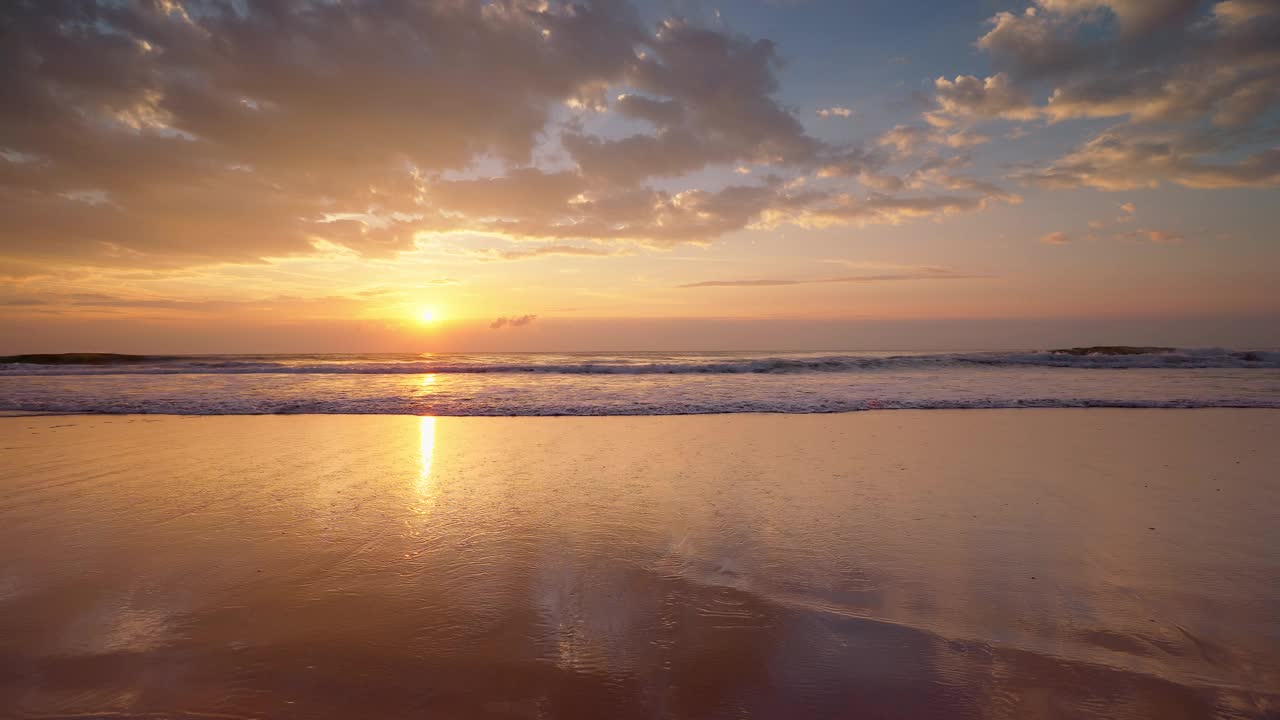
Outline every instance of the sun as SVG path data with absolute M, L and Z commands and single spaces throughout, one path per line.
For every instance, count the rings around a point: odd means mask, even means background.
M 416 312 L 417 321 L 423 324 L 434 324 L 440 322 L 442 318 L 442 314 L 439 308 L 431 306 L 424 306 L 418 308 Z

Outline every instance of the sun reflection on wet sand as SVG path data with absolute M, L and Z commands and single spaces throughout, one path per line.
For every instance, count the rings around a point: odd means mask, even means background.
M 415 512 L 424 513 L 430 509 L 436 502 L 439 492 L 438 484 L 433 483 L 431 475 L 435 451 L 436 435 L 436 417 L 425 416 L 419 419 L 419 460 L 420 464 L 415 486 L 417 501 Z

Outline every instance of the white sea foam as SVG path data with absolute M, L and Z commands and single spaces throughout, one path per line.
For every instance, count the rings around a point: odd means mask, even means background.
M 15 363 L 0 365 L 0 376 L 212 374 L 577 374 L 604 375 L 699 374 L 763 374 L 960 368 L 969 367 L 1046 367 L 1092 369 L 1139 369 L 1146 368 L 1183 369 L 1249 369 L 1280 368 L 1280 350 L 1177 349 L 1139 354 L 1072 354 L 1056 351 L 940 353 L 792 354 L 743 353 L 685 354 L 527 354 L 377 355 L 215 356 L 172 356 L 82 365 L 62 365 Z

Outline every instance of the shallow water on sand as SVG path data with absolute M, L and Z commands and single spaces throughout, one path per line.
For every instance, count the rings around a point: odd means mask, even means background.
M 1280 713 L 1280 510 L 1280 412 L 1271 410 L 1017 410 L 630 418 L 202 417 L 0 417 L 0 717 L 68 716 L 284 718 L 1267 717 Z

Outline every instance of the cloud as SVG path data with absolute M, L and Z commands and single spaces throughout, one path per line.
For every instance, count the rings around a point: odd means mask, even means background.
M 703 281 L 675 286 L 679 288 L 724 287 L 753 287 L 782 286 L 804 284 L 813 281 L 770 279 L 751 279 L 745 280 Z
M 987 51 L 1000 63 L 1007 66 L 1020 78 L 1029 77 L 1033 78 L 1051 74 L 1061 68 L 1072 66 L 1080 61 L 1082 51 L 1072 43 L 1072 39 L 1054 19 L 1040 7 L 1032 6 L 1019 13 L 1000 11 L 988 21 L 992 28 L 976 42 L 977 47 Z
M 446 277 L 432 279 L 416 280 L 417 288 L 413 284 L 389 286 L 379 286 L 356 292 L 353 294 L 360 297 L 376 297 L 402 295 L 427 286 L 452 286 L 464 284 L 460 279 Z
M 929 115 L 935 125 L 945 125 L 949 123 L 945 118 L 951 116 L 986 119 L 999 118 L 1018 120 L 1035 119 L 1040 113 L 1032 104 L 1030 91 L 1015 85 L 1007 74 L 1003 72 L 983 79 L 970 75 L 956 76 L 953 81 L 940 76 L 935 81 L 935 98 L 939 109 Z
M 564 245 L 547 245 L 539 247 L 503 250 L 499 249 L 490 249 L 474 251 L 475 255 L 483 259 L 496 260 L 520 260 L 548 256 L 558 256 L 603 257 L 620 254 L 618 252 L 605 248 Z
M 672 99 L 660 100 L 633 94 L 625 94 L 618 95 L 615 107 L 620 114 L 629 117 L 646 120 L 658 128 L 668 128 L 681 124 L 685 118 L 685 107 L 680 101 Z
M 863 198 L 847 193 L 833 195 L 822 203 L 792 211 L 789 215 L 766 216 L 766 220 L 784 219 L 801 227 L 820 228 L 847 225 L 860 225 L 879 224 L 898 225 L 915 219 L 953 215 L 985 209 L 994 200 L 1019 201 L 1018 196 L 970 195 L 954 195 L 892 196 L 875 193 Z
M 945 128 L 941 128 L 909 124 L 900 124 L 881 134 L 875 141 L 877 146 L 891 149 L 895 160 L 902 160 L 927 153 L 921 152 L 931 146 L 942 146 L 954 149 L 964 149 L 984 144 L 992 140 L 989 136 L 976 132 L 971 129 L 950 130 L 950 124 Z M 867 167 L 872 168 L 878 167 L 876 163 L 867 163 Z
M 499 317 L 490 323 L 490 329 L 500 329 L 506 327 L 514 328 L 521 327 L 531 324 L 538 316 L 531 314 L 507 317 Z
M 1199 12 L 1199 0 L 1037 0 L 1021 13 L 1003 11 L 990 18 L 990 30 L 976 41 L 979 48 L 989 52 L 997 72 L 989 77 L 959 76 L 953 80 L 937 79 L 933 109 L 925 118 L 941 126 L 960 118 L 1042 119 L 1054 123 L 1076 118 L 1122 118 L 1136 123 L 1209 121 L 1220 127 L 1247 128 L 1259 121 L 1280 99 L 1280 4 L 1262 0 L 1225 0 L 1213 4 L 1209 19 Z M 1047 86 L 1049 95 L 1043 103 L 1038 100 Z
M 921 126 L 902 124 L 894 127 L 887 131 L 877 138 L 876 143 L 881 146 L 891 148 L 900 156 L 913 156 L 926 144 L 932 142 L 934 135 L 930 129 Z
M 846 192 L 811 192 L 794 196 L 791 206 L 783 208 L 771 208 L 762 213 L 759 225 L 770 226 L 786 222 L 805 227 L 827 227 L 843 225 L 899 224 L 915 219 L 929 217 L 934 218 L 985 209 L 994 201 L 1016 204 L 1023 202 L 1021 196 L 992 183 L 958 174 L 954 172 L 968 163 L 966 156 L 939 157 L 933 156 L 901 175 L 864 172 L 858 178 L 875 191 L 864 197 Z M 900 193 L 919 192 L 925 194 L 913 195 Z M 939 194 L 938 188 L 949 192 Z
M 941 137 L 940 143 L 952 148 L 968 148 L 988 143 L 991 139 L 990 137 L 970 130 L 966 130 L 949 134 L 945 134 Z
M 779 56 L 772 42 L 670 19 L 651 30 L 626 0 L 547 4 L 526 0 L 333 3 L 317 0 L 278 4 L 174 0 L 162 3 L 2 3 L 0 23 L 9 29 L 0 62 L 0 262 L 25 277 L 46 267 L 177 268 L 300 256 L 387 256 L 410 249 L 423 234 L 471 231 L 532 240 L 632 241 L 656 245 L 711 241 L 729 232 L 784 223 L 889 222 L 983 206 L 991 188 L 970 186 L 973 196 L 942 201 L 882 196 L 853 208 L 839 187 L 806 191 L 771 174 L 849 179 L 880 173 L 891 158 L 886 146 L 832 145 L 808 135 L 794 113 L 777 100 Z M 683 178 L 710 165 L 757 168 L 755 185 L 653 187 L 656 178 Z M 560 121 L 566 107 L 630 118 L 646 124 L 646 131 L 620 137 L 594 135 L 582 121 Z M 961 129 L 929 137 L 941 147 L 970 147 L 986 138 Z M 835 106 L 828 116 L 845 117 L 850 108 Z
M 1173 244 L 1182 242 L 1185 238 L 1181 234 L 1167 231 L 1148 229 L 1140 229 L 1117 234 L 1114 237 L 1119 240 L 1135 240 L 1146 241 L 1155 244 Z
M 347 316 L 369 295 L 357 292 L 355 297 L 332 295 L 305 297 L 282 295 L 244 300 L 209 299 L 205 298 L 176 298 L 96 292 L 25 291 L 4 288 L 0 293 L 0 306 L 48 314 L 121 313 L 162 317 L 284 313 L 294 317 L 313 315 L 328 316 Z
M 839 152 L 827 156 L 822 159 L 816 173 L 819 178 L 838 178 L 855 177 L 868 172 L 874 172 L 883 168 L 890 160 L 887 154 L 879 148 L 869 148 L 862 146 L 851 146 L 843 149 Z
M 1279 100 L 1280 16 L 1272 2 L 1222 0 L 1208 14 L 1189 12 L 1181 0 L 1040 0 L 1025 11 L 997 13 L 977 45 L 991 57 L 992 71 L 936 78 L 925 115 L 861 144 L 832 144 L 812 136 L 779 97 L 780 52 L 770 41 L 672 18 L 652 26 L 625 0 L 544 3 L 534 0 L 241 3 L 228 0 L 147 3 L 0 3 L 0 23 L 7 31 L 0 64 L 0 269 L 15 279 L 76 267 L 168 269 L 299 256 L 390 257 L 432 233 L 479 232 L 543 245 L 489 253 L 495 259 L 608 254 L 611 241 L 656 246 L 708 242 L 742 229 L 848 226 L 939 218 L 1021 199 L 995 182 L 966 176 L 949 161 L 991 139 L 982 123 L 999 120 L 1062 122 L 1077 117 L 1114 117 L 1126 125 L 1105 131 L 1061 158 L 1018 171 L 1016 178 L 1046 187 L 1133 188 L 1170 182 L 1191 187 L 1270 187 L 1280 182 L 1280 150 L 1261 147 L 1257 125 Z M 711 184 L 699 170 L 748 168 L 737 184 Z M 627 119 L 628 135 L 597 132 L 594 115 Z M 1203 134 L 1137 126 L 1155 122 L 1197 122 Z M 850 117 L 850 107 L 819 109 L 819 117 Z
M 1144 228 L 1125 232 L 1118 232 L 1110 236 L 1116 240 L 1134 240 L 1148 242 L 1155 244 L 1170 244 L 1182 242 L 1185 238 L 1181 234 L 1167 231 Z M 1051 245 L 1064 245 L 1073 243 L 1073 237 L 1066 232 L 1058 231 L 1043 235 L 1037 240 L 1041 243 Z M 1095 232 L 1105 227 L 1105 222 L 1096 220 L 1087 224 L 1091 231 L 1085 238 L 1089 240 L 1097 240 L 1099 235 Z M 1123 217 L 1120 222 L 1124 221 Z
M 720 287 L 767 287 L 835 283 L 872 283 L 927 280 L 960 280 L 989 278 L 989 275 L 973 274 L 965 274 L 938 268 L 930 268 L 922 271 L 905 273 L 850 276 L 810 279 L 754 279 L 732 280 L 712 280 L 695 282 L 676 286 L 681 289 Z
M 467 218 L 520 218 L 531 221 L 548 221 L 559 216 L 563 209 L 588 188 L 587 180 L 578 173 L 569 171 L 547 172 L 533 168 L 515 168 L 503 176 L 448 181 L 441 180 L 431 184 L 423 201 L 423 206 L 443 214 L 433 218 L 433 224 L 467 226 Z
M 1200 0 L 1038 0 L 1038 4 L 1046 10 L 1070 16 L 1102 9 L 1108 10 L 1119 22 L 1122 28 L 1129 32 L 1138 32 L 1147 30 L 1185 18 L 1200 4 Z
M 1212 8 L 1213 15 L 1216 21 L 1224 25 L 1237 26 L 1272 15 L 1277 12 L 1272 0 L 1223 0 L 1214 4 Z
M 0 162 L 0 252 L 104 264 L 178 264 L 237 261 L 310 252 L 317 237 L 375 255 L 411 246 L 415 224 L 324 223 L 328 212 L 417 215 L 417 200 L 433 172 L 466 167 L 481 154 L 526 163 L 554 108 L 566 97 L 621 76 L 643 31 L 627 5 L 603 0 L 539 10 L 520 0 L 485 3 L 238 3 L 214 1 L 203 3 L 3 3 L 0 18 L 8 39 L 0 57 L 0 145 L 36 162 Z M 67 192 L 106 192 L 112 203 L 76 203 Z
M 1105 131 L 1048 165 L 1020 173 L 1022 179 L 1050 188 L 1088 187 L 1114 191 L 1158 186 L 1166 182 L 1193 188 L 1265 187 L 1280 185 L 1280 147 L 1263 150 L 1233 161 L 1217 162 L 1205 159 L 1226 149 L 1220 140 L 1212 136 L 1172 132 L 1156 133 L 1121 127 Z
M 734 162 L 743 159 L 754 161 L 746 152 L 741 152 L 719 140 L 705 142 L 698 135 L 683 128 L 664 129 L 655 135 L 639 134 L 619 139 L 606 139 L 578 133 L 565 133 L 560 140 L 584 175 L 601 179 L 608 183 L 623 186 L 636 185 L 649 178 L 681 176 L 701 169 L 709 165 Z
M 818 110 L 816 114 L 820 117 L 824 118 L 835 117 L 850 118 L 854 113 L 853 109 L 841 106 L 834 106 L 832 107 Z
M 1021 204 L 1022 197 L 990 182 L 953 174 L 939 168 L 930 168 L 927 163 L 922 167 L 912 170 L 901 176 L 874 174 L 865 174 L 859 178 L 863 183 L 879 193 L 909 190 L 923 190 L 933 186 L 949 190 L 976 192 L 980 194 L 970 198 L 954 198 L 959 200 L 968 199 L 974 201 L 976 208 L 980 209 L 986 206 L 990 200 L 1002 200 L 1011 204 Z M 881 196 L 872 202 L 877 202 L 888 199 L 888 196 Z M 899 198 L 904 201 L 918 200 L 921 198 Z M 893 203 L 885 201 L 886 206 Z M 905 203 L 911 205 L 917 203 Z
M 763 185 L 731 185 L 715 191 L 692 189 L 673 193 L 646 188 L 608 186 L 584 189 L 568 182 L 556 192 L 526 196 L 516 193 L 510 202 L 502 192 L 509 179 L 501 177 L 468 181 L 462 199 L 446 201 L 445 213 L 435 219 L 436 228 L 454 231 L 475 231 L 520 238 L 548 240 L 629 240 L 655 246 L 668 246 L 679 243 L 708 241 L 757 222 L 764 213 L 773 209 L 799 208 L 813 200 L 813 195 L 793 192 L 777 179 Z
M 644 119 L 656 126 L 654 134 L 638 134 L 616 139 L 598 137 L 574 130 L 562 134 L 561 143 L 585 173 L 618 184 L 636 184 L 648 178 L 678 176 L 715 164 L 739 163 L 811 166 L 831 150 L 807 134 L 797 119 L 771 96 L 779 88 L 775 73 L 780 62 L 773 43 L 695 26 L 679 19 L 668 19 L 644 42 L 648 49 L 629 61 L 620 80 L 639 91 L 619 97 L 620 113 Z
M 707 242 L 727 233 L 744 229 L 770 229 L 789 224 L 805 227 L 883 223 L 898 224 L 914 219 L 982 209 L 993 199 L 1016 203 L 1021 198 L 992 184 L 952 174 L 948 163 L 929 162 L 903 178 L 893 179 L 894 191 L 919 190 L 940 187 L 955 193 L 929 196 L 902 196 L 878 192 L 865 200 L 833 188 L 810 188 L 803 182 L 768 176 L 758 185 L 730 185 L 717 190 L 691 189 L 672 193 L 643 187 L 602 186 L 582 188 L 571 173 L 559 180 L 541 171 L 532 171 L 514 187 L 525 184 L 557 186 L 555 191 L 528 193 L 512 188 L 510 176 L 463 181 L 437 197 L 441 212 L 431 218 L 436 230 L 480 232 L 514 238 L 543 240 L 559 245 L 565 240 L 626 241 L 654 247 L 668 247 L 685 242 Z

